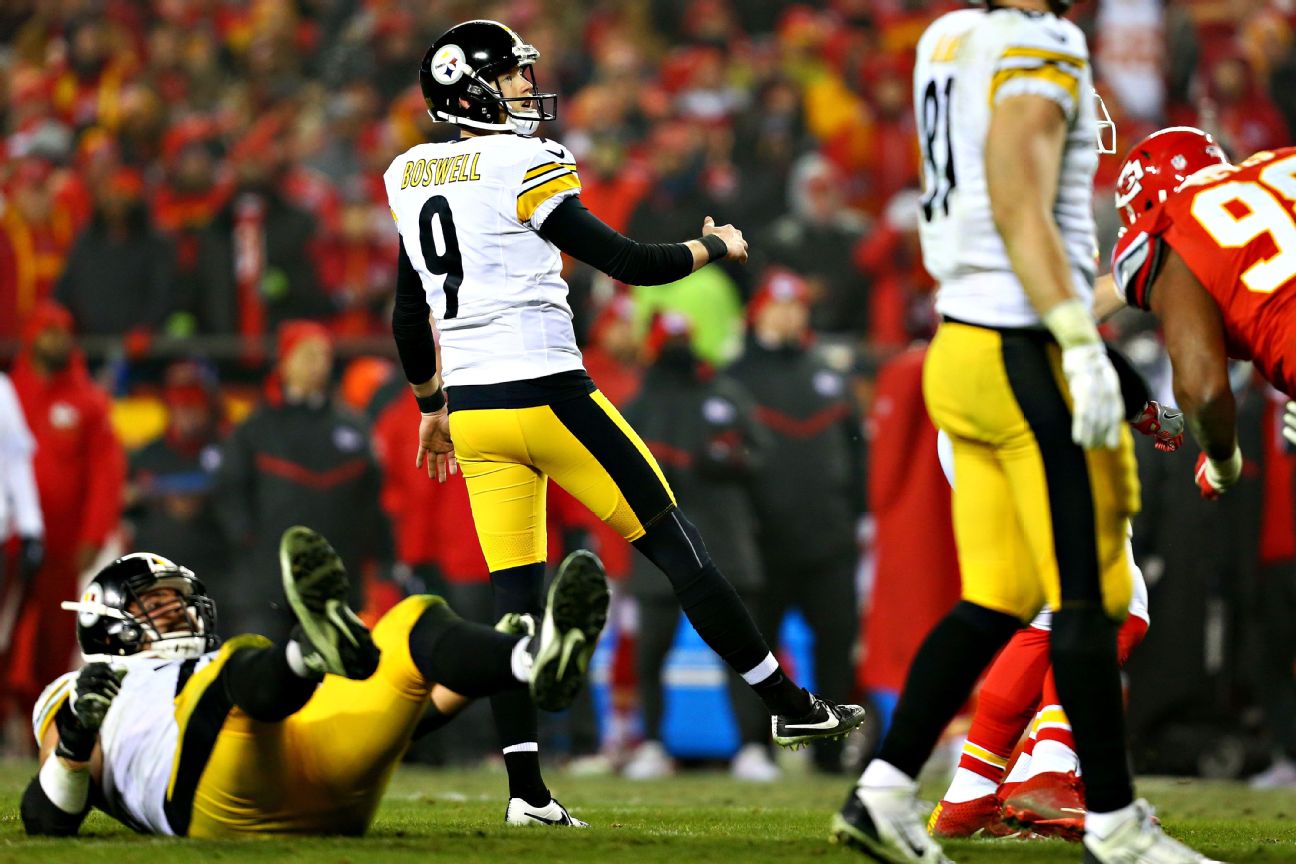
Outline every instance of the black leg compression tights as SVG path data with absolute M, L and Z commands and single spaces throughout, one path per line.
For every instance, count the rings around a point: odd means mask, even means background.
M 491 696 L 491 706 L 497 733 L 504 756 L 509 779 L 510 797 L 521 797 L 536 806 L 544 806 L 551 798 L 540 771 L 538 752 L 538 727 L 537 710 L 527 689 L 516 689 Z M 538 624 L 543 610 L 544 563 L 540 562 L 491 572 L 496 616 L 512 613 L 529 613 L 535 616 Z
M 284 644 L 261 648 L 251 648 L 235 651 L 230 657 L 220 675 L 226 694 L 235 705 L 255 720 L 263 722 L 279 722 L 303 708 L 314 692 L 320 681 L 303 678 L 294 673 L 288 663 Z
M 426 680 L 438 683 L 461 695 L 472 698 L 478 698 L 523 687 L 512 672 L 511 656 L 519 637 L 502 633 L 484 625 L 462 620 L 446 604 L 438 603 L 428 607 L 412 628 L 409 639 L 410 656 Z
M 937 743 L 942 732 L 967 698 L 981 673 L 1002 647 L 1022 625 L 1016 617 L 962 600 L 930 633 L 914 658 L 890 727 L 877 756 L 911 777 L 916 777 Z
M 1127 759 L 1123 698 L 1117 655 L 1117 633 L 1120 625 L 1098 608 L 1064 607 L 1053 614 L 1050 652 L 1059 698 L 1070 722 L 1078 756 L 1083 769 L 1087 808 L 1098 813 L 1110 812 L 1128 806 L 1134 798 Z
M 736 672 L 745 677 L 765 702 L 771 713 L 800 716 L 810 709 L 809 696 L 775 666 L 757 682 L 748 676 L 771 656 L 771 651 L 739 596 L 711 559 L 697 529 L 678 509 L 674 509 L 653 523 L 633 545 L 667 575 L 683 610 L 704 642 Z

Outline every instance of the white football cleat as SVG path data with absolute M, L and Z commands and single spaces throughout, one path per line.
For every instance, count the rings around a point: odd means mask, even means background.
M 781 776 L 781 770 L 772 757 L 767 747 L 761 744 L 750 743 L 743 746 L 730 762 L 730 774 L 739 781 L 758 783 L 772 783 Z
M 1085 849 L 1084 864 L 1222 864 L 1200 854 L 1166 834 L 1154 818 L 1153 808 L 1141 799 L 1134 802 L 1130 815 L 1105 838 L 1099 838 L 1089 832 L 1085 834 L 1083 842 Z
M 510 798 L 506 812 L 506 824 L 517 826 L 533 826 L 537 825 L 588 828 L 588 823 L 571 816 L 564 806 L 554 798 L 545 805 L 537 808 L 521 798 Z
M 660 742 L 648 739 L 640 744 L 622 770 L 622 776 L 626 779 L 636 781 L 661 779 L 675 774 L 675 763 Z
M 861 852 L 874 860 L 890 864 L 953 864 L 943 854 L 939 843 L 927 833 L 923 816 L 916 798 L 915 785 L 907 787 L 866 788 L 857 786 L 853 788 L 844 806 L 833 818 L 830 840 Z

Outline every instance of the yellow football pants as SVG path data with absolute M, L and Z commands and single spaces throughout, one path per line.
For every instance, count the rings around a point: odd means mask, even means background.
M 545 561 L 547 548 L 545 497 L 549 477 L 630 542 L 642 537 L 648 525 L 675 506 L 675 499 L 656 461 L 641 440 L 602 393 L 596 391 L 586 396 L 535 407 L 459 410 L 450 414 L 450 426 L 457 459 L 466 481 L 477 535 L 491 571 Z
M 424 680 L 409 654 L 409 634 L 429 605 L 443 602 L 440 597 L 418 596 L 405 599 L 386 613 L 373 630 L 373 640 L 382 652 L 378 670 L 368 679 L 360 682 L 328 674 L 307 704 L 299 712 L 278 723 L 256 722 L 234 707 L 225 719 L 195 791 L 188 836 L 210 838 L 265 833 L 360 834 L 369 826 L 392 774 L 408 746 L 413 730 L 426 709 L 433 683 Z M 205 688 L 195 686 L 199 675 L 208 674 L 213 680 L 232 651 L 227 647 L 216 660 L 198 673 L 177 699 L 177 715 L 203 699 Z
M 1125 549 L 1127 520 L 1139 510 L 1139 489 L 1130 431 L 1123 427 L 1117 448 L 1085 451 L 1071 441 L 1070 399 L 1061 369 L 1060 350 L 1044 333 L 984 328 L 948 321 L 940 326 L 925 360 L 923 383 L 926 405 L 934 423 L 950 436 L 954 452 L 955 482 L 953 510 L 964 600 L 1029 621 L 1045 602 L 1054 609 L 1099 607 L 1116 620 L 1126 616 L 1133 579 Z

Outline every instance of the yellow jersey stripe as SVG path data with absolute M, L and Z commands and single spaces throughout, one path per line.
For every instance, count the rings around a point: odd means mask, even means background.
M 971 742 L 964 743 L 963 752 L 979 760 L 998 767 L 1005 767 L 1007 763 L 1007 758 L 1001 757 L 982 747 Z
M 1016 79 L 1026 78 L 1045 82 L 1055 86 L 1064 91 L 1075 105 L 1079 105 L 1079 78 L 1053 65 L 1046 65 L 1040 67 L 1025 69 L 1003 69 L 995 73 L 990 88 L 990 104 L 994 106 L 999 89 L 1005 84 Z
M 1082 69 L 1087 66 L 1087 59 L 1081 56 L 1040 48 L 1021 46 L 1008 48 L 1002 55 L 1003 59 L 1010 59 L 1027 58 L 1041 60 L 1047 62 L 1068 64 Z
M 517 217 L 520 222 L 525 223 L 529 221 L 541 204 L 554 195 L 567 190 L 577 190 L 581 188 L 578 176 L 573 172 L 567 172 L 519 194 L 517 200 Z
M 527 171 L 523 178 L 523 182 L 533 179 L 555 168 L 561 167 L 571 170 L 576 170 L 576 165 L 572 163 L 549 162 L 531 169 Z

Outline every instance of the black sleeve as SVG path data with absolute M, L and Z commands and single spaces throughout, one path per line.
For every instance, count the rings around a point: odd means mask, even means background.
M 1145 406 L 1151 397 L 1147 384 L 1126 357 L 1110 345 L 1106 345 L 1108 355 L 1118 376 L 1121 388 L 1124 405 L 1125 417 L 1127 421 L 1134 421 L 1141 415 Z
M 589 211 L 577 195 L 563 200 L 544 221 L 539 233 L 562 251 L 619 281 L 632 285 L 657 285 L 678 281 L 693 272 L 693 254 L 684 243 L 640 243 L 620 234 Z
M 63 811 L 52 802 L 43 788 L 38 775 L 32 778 L 22 797 L 20 808 L 21 817 L 26 833 L 30 836 L 76 836 L 90 808 L 88 804 L 80 813 L 74 814 Z
M 432 379 L 437 372 L 435 349 L 429 317 L 431 313 L 421 281 L 401 242 L 399 255 L 396 296 L 392 316 L 392 331 L 406 379 L 413 384 L 421 384 Z

